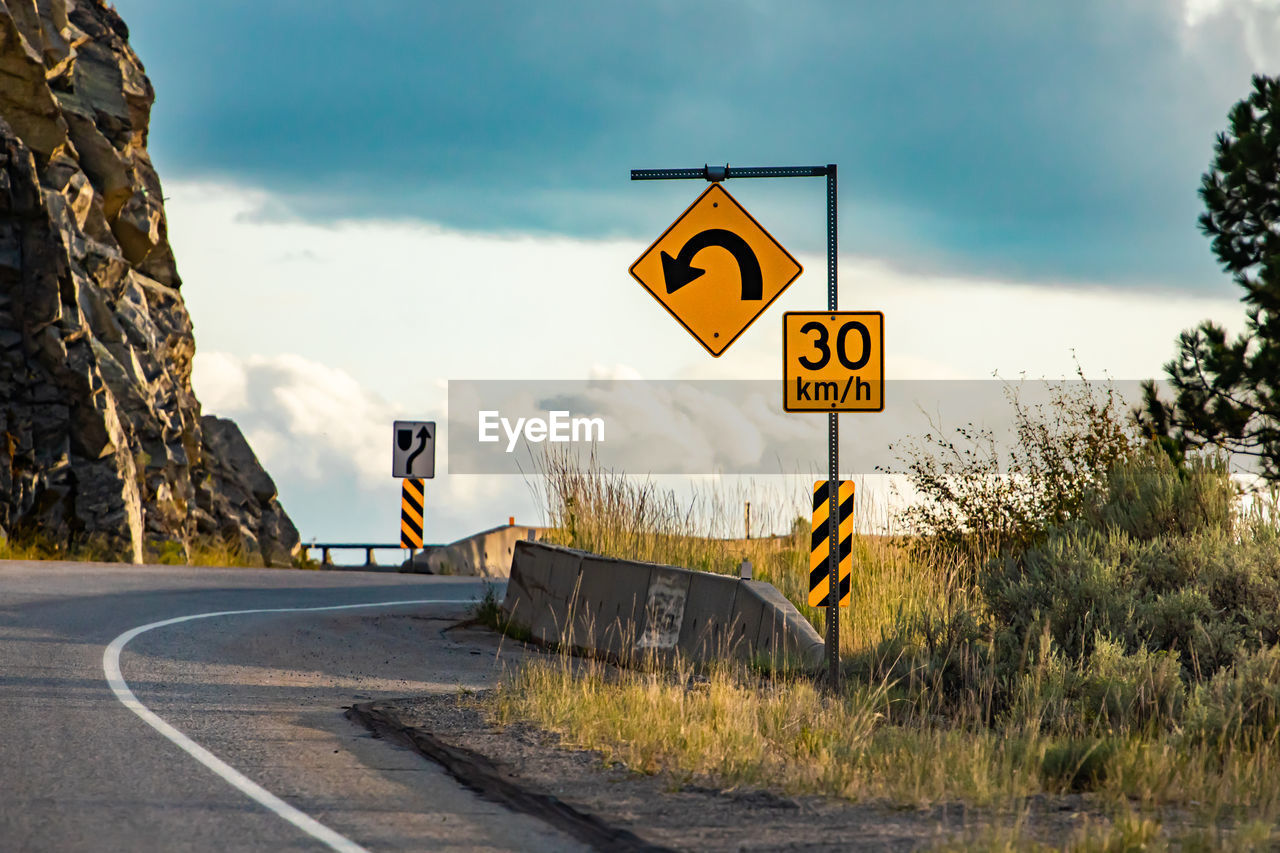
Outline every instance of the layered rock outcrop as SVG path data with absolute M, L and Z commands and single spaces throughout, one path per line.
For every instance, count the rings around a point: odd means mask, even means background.
M 277 499 L 275 486 L 232 421 L 203 416 L 190 382 L 195 341 L 167 231 L 161 186 L 146 149 L 153 88 L 128 41 L 128 29 L 116 12 L 101 0 L 0 0 L 0 533 L 88 546 L 137 562 L 152 549 L 167 554 L 199 544 L 228 546 L 273 564 L 289 561 L 299 537 Z

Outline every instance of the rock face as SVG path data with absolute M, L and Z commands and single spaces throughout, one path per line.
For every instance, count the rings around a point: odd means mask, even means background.
M 161 187 L 146 148 L 153 89 L 128 41 L 128 27 L 103 0 L 0 0 L 0 533 L 36 537 L 52 543 L 74 543 L 139 562 L 151 551 L 186 551 L 196 544 L 228 546 L 271 563 L 286 563 L 298 546 L 298 534 L 277 500 L 275 487 L 233 422 L 202 415 L 190 381 L 195 344 L 167 231 Z

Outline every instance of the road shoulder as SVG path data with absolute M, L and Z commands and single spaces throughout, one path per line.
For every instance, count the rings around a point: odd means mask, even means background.
M 491 724 L 479 707 L 483 693 L 428 696 L 368 703 L 353 708 L 353 717 L 377 731 L 398 737 L 428 758 L 448 766 L 463 783 L 493 798 L 492 780 L 500 780 L 506 790 L 496 795 L 505 798 L 514 789 L 528 803 L 553 802 L 602 828 L 604 834 L 575 836 L 599 849 L 669 849 L 709 851 L 775 850 L 909 850 L 934 846 L 973 829 L 973 815 L 958 805 L 905 810 L 880 803 L 853 803 L 820 797 L 790 797 L 763 790 L 724 790 L 660 775 L 643 775 L 606 762 L 599 753 L 566 747 L 556 735 L 523 723 L 501 727 Z M 567 832 L 570 828 L 549 811 L 541 815 Z M 611 844 L 607 833 L 616 834 Z

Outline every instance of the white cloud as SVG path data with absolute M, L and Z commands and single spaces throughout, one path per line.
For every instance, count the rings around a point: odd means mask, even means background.
M 1172 354 L 1177 333 L 1209 317 L 1233 329 L 1241 326 L 1244 312 L 1236 300 L 1177 293 L 1146 292 L 1115 287 L 1060 286 L 905 273 L 872 258 L 848 257 L 840 259 L 841 308 L 847 310 L 880 310 L 885 313 L 886 375 L 900 379 L 986 379 L 998 372 L 1001 376 L 1071 377 L 1077 360 L 1091 377 L 1147 378 L 1162 375 L 1162 365 Z M 773 376 L 779 372 L 778 334 L 747 337 L 730 352 L 738 366 L 733 374 L 744 378 Z M 689 374 L 700 378 L 725 377 L 722 366 L 705 361 L 693 367 Z M 813 310 L 813 300 L 804 305 L 788 304 L 781 310 Z M 819 259 L 807 259 L 807 269 L 823 269 Z M 780 318 L 763 318 L 760 322 L 780 328 Z
M 260 458 L 272 474 L 317 482 L 343 471 L 367 486 L 387 478 L 390 462 L 389 427 L 398 414 L 389 402 L 364 389 L 359 381 L 345 371 L 295 355 L 262 356 L 200 351 L 194 360 L 193 383 L 206 412 L 237 419 Z
M 822 257 L 801 256 L 807 271 L 721 359 L 711 359 L 626 273 L 643 247 L 631 242 L 477 234 L 403 222 L 342 222 L 326 225 L 263 219 L 272 197 L 239 187 L 175 182 L 167 186 L 171 234 L 199 344 L 194 382 L 207 411 L 236 418 L 279 485 L 284 501 L 303 529 L 325 537 L 394 538 L 398 484 L 388 475 L 391 419 L 445 417 L 446 380 L 498 378 L 634 378 L 779 379 L 781 313 L 825 304 Z M 1073 349 L 1088 374 L 1133 378 L 1159 375 L 1179 331 L 1208 317 L 1238 328 L 1244 313 L 1236 301 L 1110 288 L 1053 287 L 901 272 L 873 258 L 841 258 L 841 307 L 885 310 L 888 373 L 893 378 L 986 379 L 996 370 L 1007 377 L 1074 374 Z M 739 424 L 735 413 L 687 400 L 616 400 L 654 440 L 651 452 L 744 458 L 760 452 L 760 443 L 812 433 L 814 420 L 781 412 L 773 399 L 762 400 Z M 513 513 L 527 520 L 539 511 L 523 479 L 443 476 L 428 487 L 428 507 L 448 536 L 493 525 Z
M 723 357 L 713 360 L 628 276 L 627 269 L 641 248 L 629 242 L 504 236 L 450 231 L 435 226 L 392 222 L 347 222 L 330 225 L 264 221 L 255 214 L 272 203 L 266 194 L 242 188 L 178 182 L 170 187 L 171 232 L 200 345 L 220 353 L 296 354 L 319 364 L 339 365 L 362 386 L 410 412 L 442 404 L 441 379 L 622 377 L 773 378 L 779 371 L 780 312 L 825 306 L 824 260 L 802 255 L 807 271 Z M 886 311 L 888 372 L 898 378 L 987 378 L 993 373 L 1072 374 L 1072 349 L 1092 374 L 1157 376 L 1179 331 L 1208 316 L 1231 324 L 1243 316 L 1235 300 L 1129 290 L 1121 287 L 1057 287 L 901 272 L 873 258 L 841 258 L 841 307 Z
M 1193 38 L 1205 35 L 1207 31 L 1225 27 L 1234 32 L 1244 48 L 1256 70 L 1273 73 L 1280 62 L 1280 0 L 1183 0 L 1183 23 L 1189 36 Z
M 399 481 L 390 476 L 391 422 L 405 414 L 363 385 L 347 371 L 294 355 L 245 355 L 201 350 L 196 356 L 192 382 L 206 413 L 234 419 L 277 484 L 283 504 L 306 539 L 395 542 L 398 537 Z M 513 514 L 524 523 L 540 523 L 541 517 L 525 483 L 518 478 L 448 477 L 442 447 L 438 447 L 437 479 L 427 484 L 427 538 L 432 541 L 451 541 L 483 527 L 497 526 Z M 443 406 L 414 414 L 444 421 Z
M 247 378 L 244 367 L 240 359 L 227 353 L 201 351 L 196 354 L 193 365 L 193 383 L 198 390 L 197 395 L 201 401 L 206 413 L 240 410 L 247 406 Z

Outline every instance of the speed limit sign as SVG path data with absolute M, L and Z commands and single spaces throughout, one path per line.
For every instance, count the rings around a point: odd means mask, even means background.
M 831 312 L 785 312 L 783 318 L 784 410 L 791 412 L 878 412 L 884 410 L 884 345 L 883 336 L 884 318 L 882 312 L 835 311 Z

